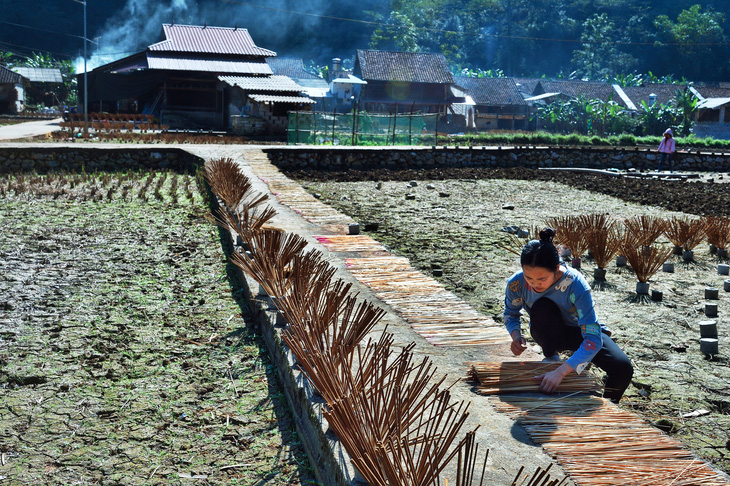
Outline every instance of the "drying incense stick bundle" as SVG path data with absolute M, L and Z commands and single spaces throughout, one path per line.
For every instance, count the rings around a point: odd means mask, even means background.
M 633 413 L 621 409 L 604 399 L 590 396 L 570 396 L 562 398 L 513 396 L 506 395 L 492 401 L 496 409 L 515 416 L 533 440 L 542 445 L 546 452 L 556 458 L 565 468 L 577 484 L 609 486 L 622 485 L 696 485 L 727 486 L 727 482 L 706 464 L 693 457 L 681 444 L 650 425 Z
M 523 362 L 480 362 L 471 364 L 469 375 L 470 379 L 478 382 L 477 390 L 482 394 L 515 393 L 538 392 L 541 381 L 535 377 L 557 369 L 563 363 Z M 589 392 L 596 391 L 601 388 L 596 381 L 595 377 L 587 373 L 579 375 L 572 373 L 564 378 L 557 391 L 570 393 L 577 392 Z

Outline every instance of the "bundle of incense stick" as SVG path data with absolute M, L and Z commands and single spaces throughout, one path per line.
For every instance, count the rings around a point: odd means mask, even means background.
M 508 336 L 501 325 L 477 311 L 453 293 L 449 292 L 437 281 L 412 268 L 406 258 L 390 256 L 382 257 L 354 258 L 346 258 L 346 264 L 353 276 L 373 290 L 379 298 L 389 305 L 421 335 L 434 345 L 467 346 L 505 344 L 509 342 Z
M 281 204 L 286 205 L 309 221 L 316 224 L 336 224 L 346 226 L 356 221 L 323 203 L 305 191 L 301 186 L 284 175 L 267 161 L 249 160 L 249 164 L 256 169 L 257 175 L 268 185 L 270 190 Z
M 557 398 L 553 397 L 533 397 L 505 395 L 491 401 L 497 410 L 508 413 L 516 417 L 533 440 L 542 445 L 545 450 L 559 461 L 577 484 L 608 486 L 691 485 L 728 486 L 727 482 L 707 464 L 697 459 L 678 442 L 648 424 L 634 413 L 623 410 L 605 399 L 586 395 Z
M 470 363 L 469 378 L 474 381 L 478 382 L 477 390 L 482 394 L 539 392 L 540 380 L 535 377 L 557 369 L 563 363 L 523 362 L 478 362 Z M 556 391 L 569 393 L 578 392 L 589 392 L 601 389 L 594 376 L 587 373 L 580 374 L 570 373 L 563 380 Z
M 329 250 L 335 252 L 380 252 L 387 251 L 383 245 L 370 237 L 365 235 L 324 235 L 320 236 L 314 236 L 317 240 Z

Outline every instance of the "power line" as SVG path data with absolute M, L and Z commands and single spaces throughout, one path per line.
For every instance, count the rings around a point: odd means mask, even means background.
M 15 51 L 11 54 L 23 57 L 30 57 L 37 52 L 44 53 L 53 54 L 57 56 L 62 57 L 69 58 L 77 56 L 77 54 L 64 53 L 55 51 L 51 51 L 41 48 L 35 48 L 33 47 L 15 44 L 3 41 L 0 41 L 0 47 L 9 48 L 8 51 Z M 19 48 L 22 51 L 18 51 Z
M 20 24 L 9 22 L 4 21 L 0 21 L 0 24 L 4 24 L 33 30 L 50 33 L 56 34 L 63 35 L 70 37 L 81 39 L 83 40 L 83 36 L 74 35 L 63 32 L 45 29 L 35 27 L 27 25 Z

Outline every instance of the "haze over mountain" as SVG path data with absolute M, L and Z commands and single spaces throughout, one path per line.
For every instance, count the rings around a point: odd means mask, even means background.
M 444 53 L 452 67 L 498 70 L 513 76 L 567 75 L 575 71 L 578 76 L 595 79 L 635 72 L 711 81 L 730 80 L 730 48 L 726 19 L 730 4 L 727 0 L 661 2 L 657 0 L 413 0 L 269 0 L 243 1 L 221 0 L 86 0 L 90 68 L 140 51 L 160 39 L 162 23 L 178 23 L 247 28 L 258 45 L 275 51 L 281 56 L 295 56 L 327 65 L 332 57 L 351 58 L 356 49 L 370 48 Z M 38 2 L 0 0 L 0 51 L 27 57 L 41 51 L 59 59 L 77 59 L 83 53 L 83 5 L 75 0 L 53 0 Z

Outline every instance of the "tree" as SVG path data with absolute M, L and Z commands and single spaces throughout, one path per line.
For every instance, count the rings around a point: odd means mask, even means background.
M 675 91 L 674 100 L 676 106 L 682 115 L 682 121 L 679 127 L 680 133 L 682 136 L 686 136 L 690 134 L 693 123 L 693 115 L 699 101 L 688 85 L 684 90 L 679 90 Z
M 614 23 L 609 20 L 606 14 L 595 14 L 583 23 L 583 32 L 581 36 L 582 48 L 573 52 L 573 62 L 578 73 L 585 78 L 592 79 L 599 79 L 614 76 L 618 73 L 630 71 L 636 62 L 631 56 L 620 51 L 617 46 L 615 39 L 617 31 Z
M 11 52 L 6 52 L 0 51 L 0 65 L 3 65 L 7 67 L 12 67 L 12 63 L 13 55 Z
M 727 61 L 727 40 L 721 25 L 725 19 L 725 15 L 709 9 L 702 13 L 700 5 L 694 5 L 687 10 L 683 10 L 678 16 L 676 22 L 672 22 L 667 15 L 659 15 L 654 23 L 656 27 L 666 40 L 663 44 L 667 47 L 667 54 L 671 59 L 671 65 L 677 70 L 676 74 L 693 77 L 695 80 L 699 74 L 705 79 L 721 79 L 728 74 L 730 66 Z M 718 65 L 718 59 L 725 59 L 725 63 Z
M 385 25 L 378 26 L 373 33 L 370 40 L 370 48 L 375 49 L 393 49 L 405 52 L 417 52 L 419 48 L 417 41 L 417 33 L 416 28 L 412 21 L 404 14 L 393 11 Z
M 670 104 L 662 104 L 656 103 L 651 106 L 643 99 L 641 102 L 642 111 L 641 109 L 638 114 L 639 122 L 643 135 L 651 135 L 663 133 L 666 128 L 671 127 L 676 127 L 682 123 L 682 114 L 680 110 Z

